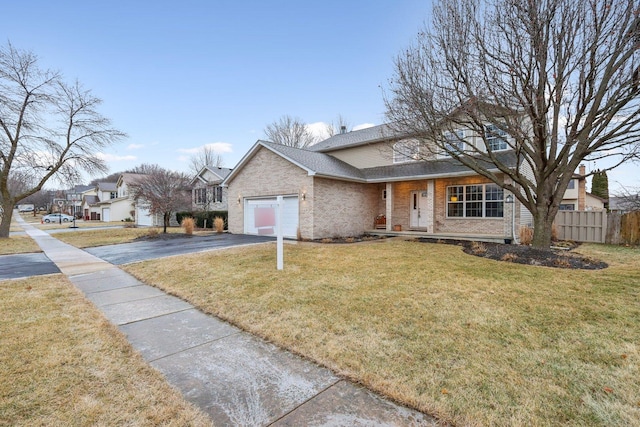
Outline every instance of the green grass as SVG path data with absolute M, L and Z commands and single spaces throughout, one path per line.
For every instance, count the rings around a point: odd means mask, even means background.
M 464 254 L 459 247 L 412 242 L 390 241 L 353 245 L 286 245 L 284 271 L 275 271 L 275 245 L 266 245 L 184 256 L 175 261 L 158 260 L 129 265 L 126 269 L 141 279 L 188 300 L 200 308 L 311 359 L 396 400 L 452 423 L 463 425 L 640 425 L 640 252 L 636 249 L 586 244 L 579 248 L 583 254 L 609 262 L 611 267 L 596 272 L 526 266 L 493 261 Z
M 212 425 L 208 417 L 183 399 L 177 391 L 168 385 L 161 374 L 148 366 L 139 354 L 135 353 L 121 333 L 102 316 L 62 274 L 21 280 L 0 281 L 0 426 L 109 426 L 113 425 L 144 426 L 201 426 Z

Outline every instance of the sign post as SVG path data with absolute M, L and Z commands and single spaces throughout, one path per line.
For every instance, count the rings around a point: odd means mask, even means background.
M 259 235 L 274 235 L 274 230 L 277 238 L 276 244 L 277 254 L 277 270 L 283 270 L 283 236 L 282 217 L 284 201 L 283 200 L 283 196 L 277 196 L 276 203 L 264 204 L 256 203 L 254 211 L 254 223 Z
M 59 199 L 57 203 L 59 207 L 59 212 L 58 210 L 59 216 L 59 224 L 62 224 L 62 208 L 64 204 L 64 201 Z
M 277 270 L 283 270 L 283 237 L 282 222 L 283 200 L 283 196 L 277 196 L 277 219 L 276 223 L 277 235 Z

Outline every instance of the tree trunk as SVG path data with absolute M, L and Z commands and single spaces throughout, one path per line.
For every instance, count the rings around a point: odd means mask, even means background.
M 164 214 L 164 229 L 163 233 L 166 234 L 167 232 L 167 228 L 169 224 L 170 220 L 170 214 L 166 212 Z
M 2 219 L 0 223 L 0 238 L 9 238 L 10 226 L 13 213 L 13 200 L 9 199 L 4 199 L 2 203 L 2 208 L 3 212 L 1 215 Z
M 534 216 L 534 233 L 532 243 L 532 247 L 542 249 L 547 249 L 551 246 L 552 234 L 552 229 L 555 215 L 551 216 L 550 208 L 547 206 L 538 206 L 537 212 Z

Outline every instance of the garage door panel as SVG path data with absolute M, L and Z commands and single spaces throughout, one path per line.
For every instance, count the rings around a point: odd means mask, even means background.
M 152 226 L 153 224 L 153 220 L 151 215 L 149 212 L 149 207 L 142 206 L 138 206 L 136 212 L 136 221 L 137 225 L 146 226 Z
M 267 235 L 275 236 L 277 228 L 268 226 L 256 226 L 256 208 L 271 206 L 276 207 L 277 202 L 277 198 L 251 198 L 245 199 L 244 212 L 244 231 L 246 234 Z M 283 232 L 283 236 L 290 238 L 297 238 L 299 215 L 298 196 L 283 196 L 283 203 L 282 224 Z

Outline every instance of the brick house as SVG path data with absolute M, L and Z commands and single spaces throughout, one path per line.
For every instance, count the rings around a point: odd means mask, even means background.
M 275 202 L 276 196 L 284 196 L 283 228 L 285 237 L 311 239 L 362 234 L 373 229 L 415 231 L 436 237 L 471 237 L 497 240 L 511 237 L 513 230 L 532 223 L 531 215 L 517 203 L 508 203 L 507 192 L 469 169 L 443 156 L 435 156 L 430 160 L 418 160 L 411 150 L 420 150 L 419 144 L 396 133 L 385 125 L 339 134 L 305 149 L 299 149 L 258 140 L 223 182 L 229 193 L 229 230 L 234 233 L 262 234 L 255 223 L 255 207 Z M 510 165 L 516 166 L 516 158 L 510 150 L 500 151 L 501 140 L 496 138 L 494 149 Z M 483 138 L 467 133 L 464 143 L 481 144 Z

